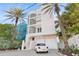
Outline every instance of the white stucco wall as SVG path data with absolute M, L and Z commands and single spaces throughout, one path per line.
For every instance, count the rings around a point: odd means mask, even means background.
M 51 18 L 49 14 L 42 14 L 43 16 L 41 18 L 42 23 L 41 21 L 42 25 L 41 23 L 42 28 L 42 32 L 45 33 L 49 33 L 56 34 L 55 29 L 54 19 L 52 15 Z

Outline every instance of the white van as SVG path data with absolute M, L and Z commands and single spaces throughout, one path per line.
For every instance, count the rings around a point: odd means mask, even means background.
M 48 48 L 45 43 L 37 43 L 35 46 L 35 50 L 38 54 L 40 52 L 44 52 L 48 53 Z

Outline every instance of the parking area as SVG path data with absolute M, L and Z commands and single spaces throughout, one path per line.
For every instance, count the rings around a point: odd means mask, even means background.
M 49 50 L 49 52 L 47 53 L 37 53 L 33 50 L 15 50 L 13 51 L 0 51 L 0 56 L 63 56 L 61 55 L 60 54 L 57 50 Z

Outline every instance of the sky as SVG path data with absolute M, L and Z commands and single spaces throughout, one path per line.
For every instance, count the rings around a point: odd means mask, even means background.
M 10 4 L 6 3 L 2 4 L 4 3 L 0 4 L 0 23 L 4 23 L 2 24 L 9 23 L 7 24 L 11 23 L 15 23 L 14 22 L 10 22 L 12 21 L 6 19 L 5 14 L 6 14 L 5 11 L 10 9 L 13 8 L 20 8 L 25 9 L 26 14 L 27 13 L 38 8 L 39 8 L 39 4 L 34 3 L 36 4 L 33 3 L 29 4 L 31 3 L 27 4 L 29 3 L 24 4 L 26 3 L 8 3 Z
M 10 20 L 6 20 L 6 17 L 4 15 L 7 14 L 4 11 L 9 10 L 10 8 L 22 8 L 22 9 L 25 9 L 27 14 L 29 12 L 33 10 L 36 10 L 37 9 L 40 8 L 40 4 L 37 4 L 37 3 L 0 3 L 0 23 L 3 23 L 4 25 L 6 22 L 8 25 L 9 23 L 14 23 L 14 22 L 12 22 Z M 62 7 L 60 6 L 61 12 L 63 12 L 64 11 L 64 7 Z M 66 4 L 60 4 L 66 6 Z M 6 21 L 5 21 L 6 20 Z

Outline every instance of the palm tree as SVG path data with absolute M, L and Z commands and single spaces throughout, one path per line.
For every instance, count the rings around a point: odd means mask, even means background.
M 26 15 L 26 12 L 25 14 L 24 10 L 17 8 L 13 8 L 15 9 L 10 9 L 6 11 L 5 10 L 6 14 L 5 16 L 7 17 L 7 20 L 15 21 L 14 31 L 13 38 L 14 40 L 15 38 L 17 33 L 16 30 L 17 24 L 19 20 L 24 20 L 24 19 Z
M 53 15 L 53 11 L 56 13 L 59 20 L 59 24 L 62 32 L 61 32 L 64 40 L 65 48 L 68 48 L 68 44 L 66 36 L 65 30 L 62 23 L 62 19 L 60 17 L 60 9 L 59 4 L 55 3 L 44 3 L 43 5 L 42 3 L 43 9 L 41 9 L 45 12 L 43 13 L 50 13 L 48 14 Z

